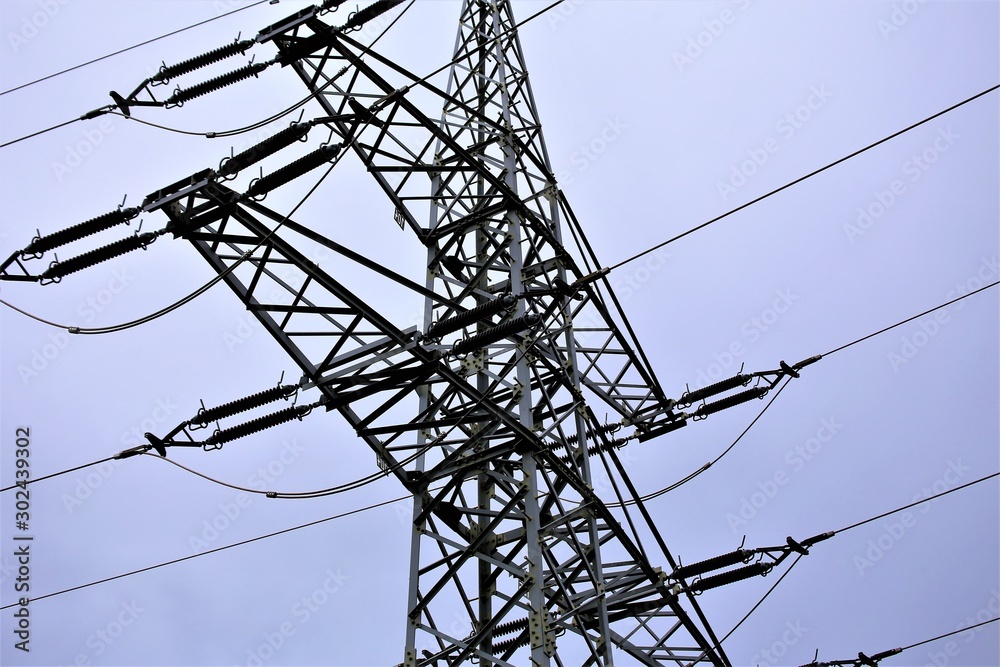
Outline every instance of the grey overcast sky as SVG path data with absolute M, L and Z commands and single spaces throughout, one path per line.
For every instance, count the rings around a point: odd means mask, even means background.
M 652 2 L 568 0 L 519 31 L 553 169 L 603 263 L 615 263 L 1000 82 L 1000 5 L 991 2 Z M 668 395 L 746 370 L 764 370 L 825 352 L 998 279 L 998 93 L 993 93 L 611 273 L 612 281 Z M 710 471 L 649 505 L 670 549 L 688 563 L 745 546 L 775 545 L 839 528 L 1000 470 L 998 291 L 993 289 L 831 356 L 804 370 L 735 448 Z M 30 604 L 31 652 L 16 650 L 14 608 L 0 615 L 0 662 L 6 665 L 392 665 L 402 660 L 408 544 L 408 503 L 400 502 L 284 535 Z M 138 443 L 143 431 L 166 432 L 205 405 L 219 404 L 296 377 L 294 365 L 221 285 L 169 315 L 115 335 L 73 336 L 2 308 L 0 481 L 14 482 L 16 429 L 29 428 L 33 477 L 101 459 Z M 998 483 L 994 479 L 817 544 L 724 646 L 737 665 L 796 665 L 907 646 L 999 615 Z M 38 596 L 398 497 L 403 491 L 391 478 L 336 497 L 296 501 L 243 496 L 147 456 L 69 474 L 31 487 L 30 530 L 16 530 L 14 495 L 3 493 L 0 522 L 3 605 L 18 599 L 14 536 L 31 534 L 30 595 Z M 5 258 L 32 239 L 106 212 L 209 166 L 282 128 L 287 118 L 248 135 L 213 140 L 171 133 L 106 115 L 0 149 L 0 254 Z M 0 1 L 0 86 L 4 90 L 249 3 L 216 1 Z M 1 283 L 0 298 L 51 321 L 87 327 L 117 324 L 154 312 L 201 286 L 213 273 L 188 244 L 164 237 L 149 247 L 67 277 L 59 285 Z M 108 91 L 127 92 L 156 70 L 256 32 L 307 4 L 285 0 L 262 5 L 0 97 L 0 144 L 111 102 Z M 323 488 L 374 472 L 372 452 L 330 412 L 207 451 L 175 451 L 170 458 L 232 484 L 285 491 Z M 357 165 L 342 165 L 294 218 L 418 277 L 423 249 L 393 222 L 391 206 Z M 723 452 L 763 406 L 753 402 L 622 452 L 637 489 L 645 493 L 674 482 Z M 175 109 L 137 109 L 139 119 L 199 132 L 240 128 L 292 105 L 306 92 L 291 72 L 276 69 Z M 376 47 L 414 73 L 428 73 L 450 59 L 461 4 L 446 0 L 418 2 Z M 1000 623 L 886 658 L 882 665 L 1000 665 Z M 782 570 L 708 592 L 698 599 L 717 634 L 726 634 L 770 587 Z M 414 322 L 421 298 L 371 293 L 399 324 Z M 270 207 L 287 212 L 316 178 L 310 174 L 267 199 Z M 525 18 L 546 4 L 514 0 L 515 17 Z M 108 231 L 82 244 L 88 248 L 122 238 L 127 231 Z M 143 230 L 160 228 L 166 220 L 158 213 L 143 217 Z M 184 84 L 237 67 L 238 57 Z M 385 21 L 359 34 L 370 41 Z M 320 265 L 330 257 L 310 247 Z

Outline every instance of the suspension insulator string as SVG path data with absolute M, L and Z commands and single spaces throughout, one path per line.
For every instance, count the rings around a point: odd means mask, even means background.
M 223 444 L 281 424 L 296 419 L 301 419 L 310 412 L 318 403 L 310 405 L 293 406 L 268 415 L 263 416 L 240 425 L 226 429 L 217 431 L 204 441 L 203 446 L 206 450 L 220 449 Z
M 714 402 L 700 405 L 693 415 L 694 420 L 703 419 L 709 415 L 734 406 L 751 400 L 763 398 L 768 392 L 771 387 L 763 386 L 759 386 L 733 395 Z
M 501 655 L 505 654 L 513 649 L 527 646 L 530 642 L 530 638 L 526 636 L 524 637 L 516 637 L 493 644 L 493 653 Z
M 618 449 L 625 445 L 627 441 L 626 439 L 613 439 L 608 444 L 600 443 L 587 447 L 587 456 L 592 457 L 601 452 L 610 452 L 611 450 Z M 563 463 L 568 465 L 576 458 L 576 454 L 569 453 L 558 456 Z
M 482 303 L 464 312 L 456 314 L 433 323 L 428 328 L 424 335 L 425 338 L 438 339 L 447 334 L 511 308 L 516 304 L 517 298 L 510 294 L 506 294 Z
M 753 557 L 754 551 L 740 548 L 731 552 L 688 565 L 682 565 L 675 569 L 670 576 L 675 579 L 682 579 L 702 574 L 709 571 L 725 567 L 739 563 L 747 563 Z
M 256 163 L 303 138 L 307 135 L 311 127 L 311 123 L 294 123 L 289 127 L 238 154 L 224 160 L 216 172 L 224 177 L 233 176 L 243 169 Z
M 342 32 L 349 32 L 358 29 L 366 23 L 398 5 L 405 0 L 377 0 L 376 2 L 358 11 L 351 14 L 345 24 L 341 29 Z
M 164 106 L 168 107 L 180 106 L 185 102 L 251 77 L 255 77 L 270 65 L 269 61 L 247 65 L 238 69 L 193 86 L 187 89 L 176 89 L 172 95 L 164 102 Z
M 90 219 L 65 229 L 43 236 L 36 236 L 26 248 L 20 252 L 22 260 L 31 257 L 39 258 L 47 251 L 91 235 L 129 221 L 137 216 L 140 212 L 140 208 L 129 208 L 125 209 L 118 209 Z
M 144 249 L 160 235 L 156 231 L 141 234 L 137 234 L 67 260 L 54 262 L 40 276 L 41 284 L 57 282 L 65 276 L 137 249 Z
M 745 386 L 753 379 L 753 375 L 745 374 L 740 373 L 732 377 L 693 391 L 688 391 L 683 394 L 678 401 L 678 405 L 682 407 L 689 406 L 703 399 L 723 392 L 739 386 Z
M 336 157 L 341 148 L 341 144 L 327 144 L 270 174 L 261 177 L 253 181 L 242 196 L 243 199 L 257 199 L 271 191 L 310 171 Z
M 492 343 L 534 327 L 540 322 L 540 316 L 535 313 L 528 313 L 454 343 L 451 350 L 452 355 L 459 355 L 476 350 Z
M 280 385 L 209 409 L 202 408 L 198 411 L 197 415 L 186 423 L 190 428 L 197 429 L 207 427 L 209 423 L 220 419 L 238 414 L 246 411 L 278 400 L 285 399 L 294 394 L 298 389 L 298 385 Z
M 177 77 L 238 54 L 242 54 L 256 44 L 256 40 L 237 40 L 232 43 L 171 66 L 162 65 L 157 74 L 150 78 L 150 82 L 154 85 L 162 85 L 168 83 L 171 78 Z
M 602 434 L 613 433 L 622 428 L 621 424 L 617 423 L 612 423 L 608 424 L 603 424 L 593 430 L 589 429 L 585 432 L 588 439 L 594 439 Z M 563 441 L 555 441 L 549 443 L 549 449 L 556 450 L 562 449 L 569 445 L 575 444 L 579 441 L 580 437 L 579 433 L 575 433 L 569 436 Z
M 492 630 L 492 634 L 494 638 L 520 631 L 526 628 L 529 620 L 526 618 L 516 620 L 496 625 Z
M 690 586 L 690 590 L 696 594 L 700 592 L 757 576 L 765 575 L 773 568 L 774 562 L 759 561 L 754 563 L 693 582 Z

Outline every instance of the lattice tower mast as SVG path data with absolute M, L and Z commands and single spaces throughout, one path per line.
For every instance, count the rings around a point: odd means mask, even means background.
M 299 417 L 318 407 L 339 412 L 372 451 L 384 473 L 394 475 L 414 497 L 403 666 L 478 663 L 488 666 L 621 664 L 627 655 L 642 665 L 729 664 L 641 501 L 636 512 L 611 509 L 601 494 L 623 500 L 636 494 L 616 453 L 620 428 L 645 438 L 684 425 L 686 418 L 664 394 L 552 173 L 509 1 L 464 1 L 448 84 L 443 90 L 351 38 L 352 31 L 400 2 L 382 0 L 354 14 L 340 28 L 325 19 L 342 0 L 328 0 L 260 30 L 257 36 L 164 70 L 127 96 L 112 94 L 123 114 L 138 106 L 175 106 L 278 65 L 295 70 L 325 114 L 295 125 L 216 168 L 201 171 L 148 195 L 140 208 L 118 211 L 35 241 L 1 265 L 3 279 L 52 281 L 170 234 L 188 240 L 302 370 L 300 383 L 241 399 L 211 413 L 215 420 L 300 392 L 319 393 L 320 397 L 197 440 L 189 432 L 208 423 L 206 413 L 149 442 L 162 453 L 170 446 L 220 447 L 226 442 Z M 331 161 L 335 165 L 352 155 L 362 163 L 392 203 L 397 224 L 412 231 L 426 249 L 426 279 L 422 285 L 261 204 L 268 192 Z M 170 220 L 163 230 L 137 235 L 31 275 L 24 261 L 127 220 L 140 212 L 163 211 Z M 370 275 L 364 287 L 424 298 L 423 327 L 401 328 L 338 277 L 346 265 Z M 150 86 L 265 43 L 278 49 L 275 57 L 157 100 Z M 333 139 L 237 192 L 225 184 L 242 170 L 295 142 L 328 135 Z M 316 243 L 335 253 L 330 273 L 309 260 L 300 248 Z M 658 554 L 642 544 L 652 534 Z

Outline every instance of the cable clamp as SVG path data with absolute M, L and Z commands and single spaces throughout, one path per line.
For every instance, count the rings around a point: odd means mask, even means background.
M 79 117 L 79 120 L 88 120 L 105 114 L 109 112 L 115 106 L 105 106 L 90 111 L 86 113 Z
M 610 273 L 611 268 L 605 267 L 585 276 L 576 281 L 573 285 L 573 288 L 579 288 L 586 284 L 594 281 Z
M 143 454 L 152 449 L 152 445 L 141 445 L 124 450 L 120 452 L 113 457 L 115 459 L 123 459 L 138 455 Z
M 822 359 L 824 355 L 816 355 L 811 357 L 794 364 L 793 368 L 796 370 L 799 370 L 804 367 L 812 364 Z

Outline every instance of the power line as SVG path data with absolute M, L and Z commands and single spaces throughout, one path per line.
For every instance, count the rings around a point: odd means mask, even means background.
M 333 83 L 333 78 L 321 88 L 286 110 L 255 124 L 234 130 L 218 132 L 198 132 L 176 129 L 116 113 L 115 114 L 162 130 L 189 135 L 217 137 L 232 136 L 256 129 L 276 120 L 296 109 L 321 92 L 326 87 Z M 106 113 L 111 113 L 116 105 L 108 105 L 87 113 L 82 116 L 10 141 L 0 144 L 0 149 L 38 135 L 43 134 L 80 120 L 85 120 Z M 512 34 L 525 24 L 564 2 L 566 0 L 557 0 L 546 7 L 518 23 L 498 37 L 502 37 Z M 401 13 L 373 41 L 371 45 L 362 48 L 364 52 L 368 51 L 406 12 L 416 0 L 412 0 Z M 422 83 L 449 67 L 457 63 L 459 59 L 453 59 L 432 72 L 418 79 L 413 83 Z
M 839 534 L 856 527 L 869 523 L 920 504 L 925 503 L 951 493 L 999 476 L 1000 471 L 943 492 L 939 493 L 890 511 L 851 525 L 836 531 L 831 532 L 830 537 Z M 798 562 L 803 557 L 800 553 L 789 567 L 754 606 L 717 644 L 716 648 L 724 642 L 757 609 Z M 903 649 L 909 648 L 945 637 L 950 635 L 943 635 L 939 637 L 914 644 Z M 960 631 L 948 634 L 955 634 Z
M 75 118 L 68 121 L 63 122 L 45 129 L 38 131 L 8 142 L 0 144 L 0 148 L 2 148 L 39 135 L 46 133 L 65 126 L 78 121 L 83 118 Z
M 997 622 L 1000 618 L 995 618 L 981 622 L 903 647 L 875 653 L 870 656 L 860 653 L 858 658 L 818 662 L 815 660 L 800 667 L 819 667 L 827 665 L 835 666 L 846 665 L 857 667 L 864 665 L 878 664 L 882 659 L 897 655 L 907 650 L 945 638 L 972 630 L 991 623 Z
M 745 435 L 771 405 L 788 383 L 787 378 L 785 383 L 779 388 L 764 407 L 737 438 L 717 457 L 700 468 L 674 483 L 660 489 L 641 496 L 638 500 L 645 502 L 663 495 L 675 489 L 692 480 L 707 470 L 716 463 L 732 449 Z M 903 325 L 918 318 L 946 307 L 980 292 L 998 285 L 1000 281 L 996 281 L 992 283 L 930 309 L 831 350 L 831 351 L 819 356 L 821 358 L 827 357 L 834 353 Z M 637 500 L 629 500 L 622 503 L 610 503 L 608 507 L 621 507 L 635 504 Z
M 1000 281 L 996 281 L 971 292 L 935 307 L 901 321 L 846 344 L 833 349 L 821 356 L 825 357 L 859 343 L 867 339 L 903 325 L 913 320 L 946 307 L 971 296 L 990 288 L 997 286 Z
M 172 304 L 154 313 L 132 321 L 112 326 L 86 329 L 82 328 L 69 329 L 70 333 L 76 333 L 94 335 L 118 332 L 144 324 L 163 316 L 177 309 L 198 297 L 223 279 L 243 263 L 284 225 L 299 208 L 310 198 L 339 162 L 341 156 L 347 151 L 343 151 L 334 160 L 329 167 L 293 208 L 264 236 L 260 240 L 256 246 L 239 257 L 235 262 L 192 293 Z
M 166 462 L 213 483 L 236 490 L 248 493 L 266 496 L 270 498 L 297 499 L 315 498 L 338 494 L 357 489 L 389 476 L 395 470 L 410 463 L 429 450 L 431 446 L 425 446 L 393 466 L 340 485 L 312 491 L 298 492 L 280 492 L 248 488 L 222 481 L 183 465 L 171 459 L 143 452 L 148 457 Z
M 256 129 L 276 120 L 300 107 L 334 83 L 337 78 L 331 78 L 318 89 L 291 107 L 269 118 L 249 126 L 233 130 L 211 133 L 203 133 L 187 131 L 171 128 L 132 117 L 131 119 L 163 130 L 185 134 L 217 137 L 232 136 Z M 519 22 L 499 35 L 498 39 L 514 34 L 519 28 L 564 2 L 566 0 L 556 0 L 549 5 Z M 372 48 L 408 11 L 416 0 L 412 0 L 390 24 L 367 46 L 362 46 L 362 56 Z M 436 69 L 414 81 L 414 83 L 425 83 L 429 79 L 461 61 L 461 56 L 450 60 Z
M 239 491 L 276 498 L 308 498 L 332 495 L 359 488 L 391 474 L 392 469 L 371 474 L 344 484 L 320 490 L 305 492 L 279 492 L 248 488 L 222 481 L 190 468 L 170 459 L 148 453 L 149 444 L 136 449 L 126 450 L 116 455 L 37 478 L 22 481 L 0 489 L 0 493 L 18 488 L 22 488 L 30 484 L 59 476 L 113 460 L 127 458 L 133 455 L 142 454 L 154 459 L 164 461 L 213 483 Z M 408 463 L 428 449 L 424 448 L 399 463 L 397 467 Z
M 128 116 L 118 111 L 108 111 L 112 115 L 116 115 L 128 121 L 133 121 L 137 123 L 172 133 L 210 138 L 222 138 L 235 136 L 258 129 L 278 120 L 303 106 L 309 101 L 321 93 L 336 81 L 336 77 L 332 77 L 316 90 L 284 110 L 266 118 L 249 125 L 234 129 L 214 132 L 205 132 L 186 130 L 171 127 L 138 118 L 134 116 Z
M 738 443 L 763 415 L 788 384 L 787 378 L 785 383 L 781 385 L 764 407 L 737 438 L 719 455 L 701 468 L 671 485 L 644 495 L 638 499 L 644 502 L 653 499 L 671 491 L 696 477 L 715 464 L 732 449 Z M 838 351 L 842 350 L 928 314 L 998 285 L 1000 281 L 995 282 L 944 303 L 921 313 L 835 348 L 820 357 L 826 357 Z M 1 299 L 0 303 L 33 319 L 58 328 L 69 330 L 74 328 L 53 323 L 22 310 Z M 27 483 L 32 483 L 105 462 L 117 457 L 111 457 L 39 478 L 36 478 Z M 607 507 L 620 507 L 634 505 L 636 500 L 630 500 L 623 503 L 609 503 Z M 80 333 L 93 332 L 104 332 L 99 330 L 80 330 Z M 0 489 L 1 492 L 13 489 L 15 485 Z M 210 281 L 210 284 L 200 289 L 203 291 L 214 282 Z M 231 486 L 226 483 L 211 479 L 226 486 Z M 205 477 L 198 472 L 187 469 L 193 473 Z M 200 292 L 189 295 L 188 300 Z M 147 321 L 154 316 L 147 316 Z
M 656 250 L 727 217 L 822 172 L 924 124 L 977 99 L 1000 88 L 999 83 L 963 101 L 951 106 L 869 145 L 853 152 L 771 191 L 669 239 L 595 273 L 600 274 L 605 274 Z
M 995 618 L 985 621 L 957 630 L 929 639 L 909 645 L 900 649 L 900 652 L 908 650 L 916 647 L 925 644 L 968 631 L 987 624 L 997 622 L 1000 618 Z
M 296 206 L 283 218 L 281 222 L 264 237 L 253 250 L 244 255 L 224 271 L 190 294 L 165 308 L 139 319 L 117 325 L 94 328 L 83 328 L 70 325 L 62 325 L 34 315 L 3 300 L 0 303 L 22 314 L 42 323 L 65 330 L 70 333 L 95 335 L 125 330 L 148 322 L 167 314 L 191 301 L 215 285 L 242 263 L 289 219 L 314 192 L 341 159 L 343 152 Z M 503 34 L 511 34 L 523 25 L 565 1 L 557 0 L 546 7 L 518 23 Z M 370 49 L 409 9 L 416 0 L 412 0 L 403 10 L 375 39 L 365 50 Z M 454 59 L 417 81 L 425 81 L 446 68 L 452 66 L 458 60 Z M 278 115 L 277 118 L 295 108 L 293 107 Z M 305 103 L 311 96 L 301 101 L 297 106 Z M 263 124 L 271 122 L 277 117 L 272 117 Z M 16 143 L 26 137 L 8 143 Z M 247 130 L 244 128 L 234 133 Z M 365 126 L 371 121 L 365 121 Z M 253 125 L 247 128 L 255 129 Z
M 1 489 L 0 492 L 5 492 L 17 488 L 22 488 L 30 484 L 59 476 L 82 469 L 110 461 L 121 457 L 118 455 L 109 457 L 96 461 L 78 466 L 65 470 L 40 477 L 29 479 Z
M 84 334 L 99 334 L 115 332 L 136 326 L 155 319 L 172 311 L 192 300 L 210 288 L 247 259 L 249 252 L 225 271 L 212 279 L 190 294 L 173 304 L 145 317 L 121 324 L 95 328 L 84 328 L 56 323 L 28 312 L 0 298 L 0 304 L 39 322 L 71 333 Z M 912 321 L 958 302 L 986 290 L 1000 285 L 1000 281 L 995 281 L 982 287 L 867 335 L 831 350 L 819 357 L 825 357 Z M 256 250 L 263 242 L 277 231 L 319 186 L 337 163 L 335 161 L 328 170 L 305 196 L 292 210 L 250 253 Z
M 845 532 L 849 530 L 866 524 L 932 500 L 996 477 L 1000 476 L 1000 472 L 997 472 L 959 486 L 914 502 L 890 511 L 880 514 L 876 516 L 850 525 L 833 532 L 837 534 Z
M 429 445 L 422 448 L 402 461 L 384 470 L 336 487 L 308 492 L 285 493 L 264 491 L 234 485 L 217 479 L 187 467 L 173 460 L 150 455 L 154 458 L 163 460 L 202 478 L 219 485 L 245 492 L 265 495 L 278 498 L 307 498 L 331 495 L 363 486 L 380 478 L 387 476 L 394 470 L 413 461 L 433 445 Z M 147 454 L 152 446 L 144 445 L 137 448 L 126 450 L 114 456 L 78 466 L 39 478 L 23 481 L 24 485 L 58 476 L 115 459 L 123 459 L 139 454 Z M 501 380 L 497 378 L 475 403 L 465 410 L 464 415 L 468 416 L 478 409 L 489 393 L 499 385 Z M 458 428 L 458 422 L 450 427 L 441 437 L 445 437 Z M 16 484 L 0 490 L 1 492 L 18 488 L 22 484 Z M 518 358 L 528 354 L 528 349 L 518 353 Z
M 40 78 L 0 92 L 0 96 L 16 91 L 58 76 L 146 45 L 168 37 L 225 17 L 267 2 L 275 5 L 281 0 L 259 0 L 252 4 L 241 7 L 217 16 L 162 35 L 114 52 Z M 2 147 L 8 145 L 4 143 Z
M 4 300 L 0 299 L 0 304 L 5 306 L 29 318 L 39 322 L 60 329 L 67 330 L 74 328 L 69 326 L 60 324 L 33 314 L 18 307 Z
M 222 481 L 183 465 L 165 457 L 148 454 L 152 445 L 144 445 L 121 452 L 117 455 L 31 480 L 23 481 L 24 485 L 65 474 L 115 459 L 121 459 L 140 454 L 148 455 L 152 458 L 164 461 L 213 483 L 239 491 L 275 498 L 292 499 L 301 499 L 323 497 L 337 494 L 356 489 L 379 480 L 415 460 L 430 449 L 433 444 L 421 448 L 406 458 L 380 471 L 334 487 L 305 492 L 279 492 L 247 488 Z M 486 398 L 500 383 L 501 379 L 495 379 L 488 390 L 474 403 L 464 411 L 464 415 L 468 416 L 478 409 Z M 444 438 L 458 428 L 458 422 L 450 427 L 440 438 Z M 0 490 L 1 492 L 18 488 L 22 484 L 16 484 Z M 528 350 L 517 353 L 518 358 L 528 354 Z
M 726 451 L 726 452 L 723 452 L 723 455 L 731 449 L 732 447 L 732 444 Z M 775 583 L 775 586 L 777 586 L 777 583 L 780 583 L 781 579 L 779 579 L 779 581 Z M 776 398 L 776 394 L 773 398 L 772 396 L 772 401 Z M 792 563 L 793 568 L 795 564 L 796 563 Z M 767 406 L 765 406 L 765 411 L 767 408 Z M 754 611 L 752 608 L 751 613 Z M 782 579 L 784 576 L 786 575 L 782 575 Z M 736 443 L 734 442 L 733 444 L 735 445 Z M 772 587 L 772 590 L 773 590 L 774 587 Z M 763 599 L 760 601 L 763 602 Z M 837 349 L 841 349 L 843 348 L 839 348 Z M 394 501 L 390 501 L 388 502 L 392 502 Z M 770 593 L 771 591 L 767 591 Z M 735 630 L 736 628 L 732 629 Z M 770 403 L 767 404 L 770 405 Z M 784 573 L 787 574 L 787 573 L 788 572 Z M 753 608 L 756 609 L 756 608 L 757 607 Z M 780 388 L 779 391 L 780 393 Z M 758 417 L 760 416 L 759 414 Z M 791 569 L 790 567 L 789 570 Z M 728 634 L 727 637 L 729 636 Z M 859 340 L 858 342 L 860 342 Z M 737 440 L 739 440 L 738 438 Z M 760 604 L 759 602 L 758 604 Z M 744 432 L 745 434 L 745 431 Z M 766 598 L 766 595 L 765 596 Z M 741 622 L 742 624 L 742 621 Z
M 62 590 L 30 599 L 33 602 L 144 572 L 246 544 L 273 537 L 340 518 L 411 498 L 410 494 L 321 519 L 277 531 L 199 553 L 176 559 Z M 928 497 L 905 506 L 832 532 L 838 534 L 886 516 L 935 499 L 1000 475 L 1000 471 L 969 483 Z M 719 643 L 724 642 L 766 598 L 796 564 L 801 556 L 796 559 L 754 607 L 748 613 Z M 11 608 L 19 603 L 14 603 L 0 607 L 0 610 Z
M 140 573 L 145 572 L 247 544 L 323 523 L 363 512 L 407 499 L 412 497 L 408 495 L 384 501 L 317 520 L 252 538 L 199 553 L 179 558 L 120 574 L 44 595 L 29 599 L 32 603 L 45 599 L 119 579 Z M 20 603 L 15 602 L 11 604 L 2 606 L 0 610 L 16 606 Z
M 417 448 L 415 452 L 403 459 L 377 472 L 337 486 L 306 492 L 280 492 L 246 488 L 219 480 L 164 457 L 149 455 L 153 458 L 170 463 L 206 480 L 232 489 L 254 494 L 264 495 L 270 498 L 293 499 L 308 499 L 329 496 L 360 488 L 388 476 L 416 460 L 431 449 L 435 443 L 433 443 Z M 467 417 L 473 414 L 487 398 L 502 382 L 502 378 L 496 378 L 474 403 L 463 411 L 463 416 Z M 460 419 L 436 439 L 442 440 L 459 428 Z M 516 359 L 522 358 L 529 353 L 531 346 L 517 353 Z M 148 448 L 141 453 L 148 454 Z M 550 313 L 550 317 L 555 317 L 555 313 Z
M 315 91 L 287 109 L 268 118 L 245 127 L 217 132 L 200 132 L 178 129 L 143 120 L 115 111 L 117 105 L 108 105 L 94 110 L 79 117 L 10 141 L 0 144 L 0 148 L 8 146 L 62 127 L 71 123 L 92 118 L 107 113 L 114 115 L 165 131 L 192 136 L 201 136 L 213 138 L 234 136 L 257 129 L 275 121 L 301 107 L 336 81 L 335 76 Z M 364 50 L 366 52 L 380 40 L 410 8 L 416 0 L 412 0 L 399 14 Z M 151 42 L 201 24 L 199 23 L 185 28 L 129 48 L 135 48 Z M 250 5 L 228 13 L 232 14 L 255 5 Z M 126 49 L 104 57 L 106 58 L 131 49 Z M 256 4 L 260 4 L 267 0 L 259 0 Z M 214 18 L 221 18 L 229 14 L 224 14 Z M 77 68 L 71 68 L 62 72 L 70 71 Z M 15 88 L 4 92 L 10 92 L 19 88 Z M 102 58 L 89 62 L 96 62 Z M 32 84 L 25 84 L 20 88 Z M 449 63 L 446 67 L 453 63 Z
M 293 112 L 334 84 L 339 77 L 332 77 L 310 94 L 286 109 L 258 122 L 236 129 L 214 132 L 198 132 L 173 128 L 137 118 L 133 116 L 129 116 L 117 111 L 110 111 L 111 114 L 149 126 L 169 132 L 193 136 L 203 136 L 209 138 L 219 138 L 235 136 L 261 128 Z M 413 5 L 416 0 L 412 0 L 363 50 L 367 52 L 402 18 Z
M 803 556 L 799 554 L 789 567 L 774 583 L 761 598 L 744 616 L 718 643 L 717 647 L 720 645 L 734 633 L 764 601 L 790 572 Z

